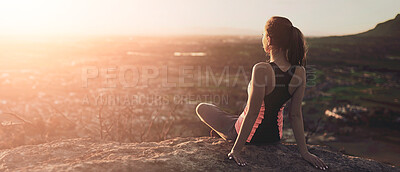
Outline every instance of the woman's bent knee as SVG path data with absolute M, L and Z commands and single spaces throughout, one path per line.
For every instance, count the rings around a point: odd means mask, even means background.
M 205 103 L 199 103 L 196 108 L 196 112 L 198 115 L 201 114 L 202 110 L 203 112 L 206 105 Z
M 196 112 L 198 115 L 202 115 L 202 114 L 204 115 L 208 110 L 209 112 L 209 110 L 213 105 L 209 103 L 199 103 L 196 108 Z

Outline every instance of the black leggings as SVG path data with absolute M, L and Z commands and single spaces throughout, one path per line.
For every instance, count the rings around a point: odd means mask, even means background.
M 235 124 L 239 116 L 233 115 L 226 112 L 217 107 L 216 105 L 208 103 L 201 103 L 197 105 L 196 110 L 197 115 L 198 115 L 202 122 L 203 122 L 207 125 L 224 139 L 230 141 L 235 141 L 238 134 L 237 133 L 235 128 Z

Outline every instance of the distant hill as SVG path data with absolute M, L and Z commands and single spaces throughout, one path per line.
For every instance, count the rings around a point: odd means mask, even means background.
M 362 33 L 347 35 L 322 37 L 318 38 L 308 38 L 309 52 L 309 56 L 310 62 L 318 63 L 318 65 L 331 65 L 335 63 L 340 65 L 345 64 L 357 66 L 363 66 L 364 69 L 373 70 L 378 70 L 384 72 L 392 71 L 393 72 L 400 72 L 399 66 L 400 62 L 400 14 L 396 14 L 398 15 L 393 19 L 377 24 L 375 28 Z
M 400 14 L 397 14 L 397 15 L 395 18 L 382 23 L 377 24 L 375 28 L 359 34 L 356 34 L 356 36 L 378 37 L 400 37 Z

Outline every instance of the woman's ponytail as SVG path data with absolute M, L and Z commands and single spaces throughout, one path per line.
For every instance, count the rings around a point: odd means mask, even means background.
M 307 50 L 306 43 L 304 37 L 302 33 L 297 27 L 291 26 L 291 35 L 288 48 L 288 61 L 293 65 L 297 65 L 306 66 L 306 54 Z
M 284 17 L 276 16 L 272 16 L 267 22 L 265 26 L 265 34 L 263 38 L 263 45 L 264 49 L 267 53 L 273 50 L 272 46 L 273 47 L 278 50 L 288 50 L 287 55 L 288 61 L 292 64 L 290 65 L 295 65 L 306 66 L 306 57 L 307 49 L 305 40 L 303 35 L 301 31 L 296 27 L 294 27 L 290 20 Z M 269 36 L 270 40 L 269 46 L 266 40 Z

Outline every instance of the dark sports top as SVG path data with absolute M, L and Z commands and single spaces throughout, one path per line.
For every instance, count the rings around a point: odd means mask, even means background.
M 285 72 L 280 69 L 274 62 L 270 62 L 275 74 L 275 86 L 272 92 L 265 96 L 257 118 L 252 130 L 246 142 L 246 144 L 260 145 L 265 144 L 269 144 L 279 142 L 282 137 L 283 121 L 283 111 L 284 105 L 292 96 L 289 92 L 289 84 L 296 69 L 296 66 L 291 66 L 288 71 Z M 238 134 L 239 133 L 241 124 L 244 118 L 248 111 L 248 105 L 246 105 L 245 109 L 239 117 L 235 124 L 235 128 Z

